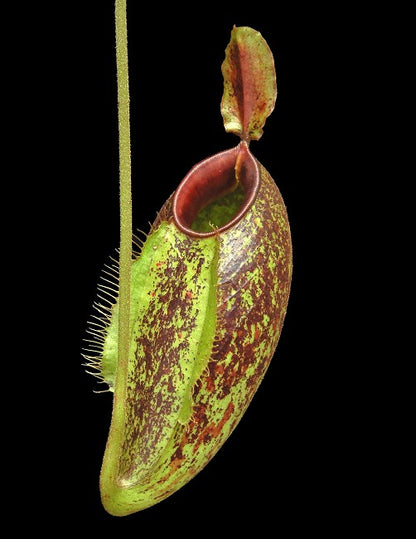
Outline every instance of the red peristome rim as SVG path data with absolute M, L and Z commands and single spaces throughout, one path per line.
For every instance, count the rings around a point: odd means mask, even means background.
M 201 238 L 215 236 L 228 229 L 240 220 L 252 205 L 256 197 L 260 182 L 260 174 L 257 162 L 250 152 L 245 142 L 241 142 L 237 147 L 221 152 L 210 157 L 194 166 L 181 182 L 174 195 L 172 209 L 174 222 L 181 231 L 190 236 Z M 232 190 L 236 182 L 236 172 L 245 193 L 245 198 L 239 211 L 230 221 L 221 227 L 210 232 L 198 232 L 191 229 L 191 225 L 199 211 L 212 201 Z

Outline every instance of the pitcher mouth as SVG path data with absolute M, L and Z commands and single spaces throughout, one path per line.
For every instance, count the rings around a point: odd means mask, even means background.
M 244 216 L 254 202 L 260 185 L 260 174 L 258 165 L 248 148 L 247 144 L 243 141 L 236 147 L 214 155 L 194 166 L 181 182 L 174 195 L 172 207 L 173 219 L 177 227 L 186 234 L 195 237 L 201 238 L 214 236 L 220 234 L 234 225 Z M 230 193 L 236 192 L 239 188 L 241 195 L 241 202 L 236 198 L 236 211 L 227 221 L 219 226 L 213 225 L 211 231 L 201 231 L 195 224 L 200 212 L 216 201 Z

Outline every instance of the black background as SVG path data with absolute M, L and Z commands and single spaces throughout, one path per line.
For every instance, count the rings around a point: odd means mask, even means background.
M 52 209 L 38 211 L 37 227 L 42 227 L 44 250 L 55 254 L 43 270 L 52 307 L 49 313 L 49 359 L 44 360 L 36 390 L 44 407 L 33 423 L 49 435 L 39 449 L 47 464 L 38 470 L 40 484 L 47 484 L 48 502 L 42 502 L 36 518 L 43 525 L 53 515 L 56 521 L 95 529 L 136 530 L 138 534 L 171 532 L 199 534 L 202 529 L 216 536 L 237 535 L 253 527 L 259 537 L 303 530 L 336 532 L 350 528 L 370 511 L 374 481 L 374 458 L 367 446 L 371 412 L 356 409 L 362 397 L 364 343 L 357 354 L 356 342 L 360 332 L 356 282 L 369 279 L 363 268 L 363 235 L 365 251 L 367 235 L 360 223 L 366 208 L 362 180 L 364 156 L 371 152 L 367 136 L 375 110 L 366 85 L 380 61 L 368 32 L 378 19 L 355 7 L 331 9 L 324 5 L 262 2 L 183 5 L 179 3 L 147 5 L 129 0 L 128 6 L 134 226 L 145 231 L 168 196 L 195 163 L 238 142 L 235 136 L 224 132 L 219 106 L 222 94 L 221 64 L 233 24 L 259 29 L 275 56 L 278 90 L 276 108 L 265 124 L 263 138 L 250 144 L 253 153 L 273 176 L 285 200 L 291 225 L 294 256 L 293 283 L 286 320 L 275 357 L 249 409 L 226 444 L 202 472 L 178 492 L 152 508 L 121 519 L 107 515 L 100 503 L 98 480 L 111 414 L 111 395 L 92 393 L 100 386 L 83 370 L 80 352 L 101 269 L 118 246 L 118 156 L 116 79 L 113 1 L 86 1 L 78 10 L 68 1 L 55 9 L 51 23 L 51 40 L 40 35 L 43 69 L 51 79 L 43 105 L 49 114 L 42 146 L 54 148 L 55 161 L 41 161 L 49 192 L 54 194 Z M 36 88 L 37 62 L 30 83 Z M 37 129 L 31 126 L 29 135 L 36 140 Z

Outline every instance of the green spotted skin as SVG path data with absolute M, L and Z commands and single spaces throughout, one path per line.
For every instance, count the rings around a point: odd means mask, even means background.
M 139 258 L 132 266 L 132 335 L 126 397 L 125 420 L 118 437 L 123 442 L 116 448 L 107 446 L 107 463 L 100 478 L 103 505 L 109 513 L 122 516 L 144 509 L 169 496 L 190 480 L 210 461 L 237 425 L 259 386 L 277 346 L 287 308 L 292 272 L 292 250 L 289 224 L 285 206 L 278 188 L 264 167 L 256 161 L 260 178 L 260 184 L 254 201 L 242 218 L 225 231 L 208 237 L 191 237 L 177 227 L 172 216 L 172 198 L 164 205 Z M 110 384 L 116 373 L 117 304 L 107 331 L 103 358 Z

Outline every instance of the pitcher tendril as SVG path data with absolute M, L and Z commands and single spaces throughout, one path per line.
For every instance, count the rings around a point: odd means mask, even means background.
M 118 105 L 119 153 L 120 211 L 120 236 L 118 301 L 119 311 L 117 333 L 118 331 L 117 361 L 114 367 L 114 388 L 113 413 L 109 436 L 103 466 L 109 465 L 113 478 L 117 473 L 117 457 L 122 440 L 122 433 L 119 428 L 125 421 L 125 398 L 130 346 L 130 307 L 132 252 L 132 213 L 131 190 L 131 162 L 129 104 L 130 100 L 129 91 L 128 62 L 126 0 L 115 0 L 116 54 Z
M 124 365 L 128 360 L 130 337 L 129 332 L 130 292 L 132 250 L 132 213 L 131 190 L 131 165 L 129 95 L 127 32 L 126 0 L 117 0 L 115 13 L 116 23 L 116 47 L 117 69 L 119 145 L 120 195 L 120 232 L 119 287 L 120 307 L 119 330 L 119 362 Z
M 274 108 L 277 93 L 273 56 L 261 34 L 248 27 L 233 27 L 222 67 L 224 90 L 221 106 L 225 129 L 241 138 L 237 146 L 209 157 L 193 167 L 162 207 L 138 253 L 133 253 L 126 0 L 115 0 L 119 130 L 120 189 L 120 252 L 118 268 L 111 264 L 105 271 L 110 278 L 101 290 L 108 298 L 94 303 L 101 316 L 102 329 L 95 323 L 89 333 L 96 341 L 91 345 L 96 354 L 86 356 L 89 367 L 114 392 L 112 419 L 100 477 L 101 498 L 104 508 L 112 515 L 123 516 L 148 508 L 173 494 L 207 465 L 237 426 L 261 382 L 275 352 L 282 329 L 288 303 L 292 272 L 292 249 L 289 223 L 283 198 L 269 173 L 250 151 L 249 142 L 261 138 L 266 120 Z M 108 286 L 113 279 L 118 281 L 118 290 Z

